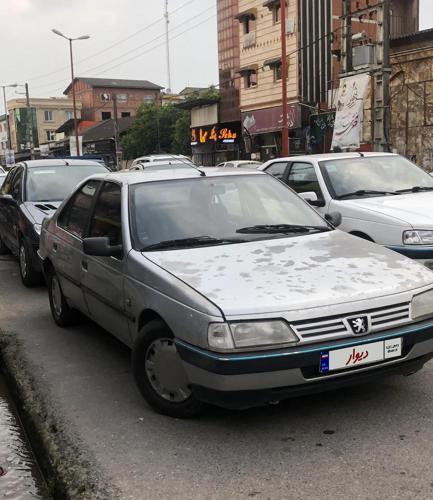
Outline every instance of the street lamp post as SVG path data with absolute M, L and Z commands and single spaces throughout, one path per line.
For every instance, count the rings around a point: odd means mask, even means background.
M 6 96 L 6 88 L 15 88 L 19 85 L 16 83 L 8 85 L 1 85 L 2 89 L 3 89 L 3 93 L 4 109 L 6 117 L 7 133 L 7 144 L 8 150 L 11 150 L 11 141 L 10 126 L 7 107 Z
M 287 81 L 288 77 L 287 52 L 286 13 L 286 0 L 280 0 L 281 33 L 281 55 L 282 67 L 281 65 L 282 73 L 282 104 L 283 112 L 282 135 L 282 157 L 288 157 L 290 148 L 289 143 L 288 107 L 288 97 L 287 93 L 288 89 Z
M 79 37 L 73 38 L 68 37 L 56 29 L 52 29 L 53 33 L 64 38 L 69 41 L 70 55 L 71 76 L 72 86 L 73 105 L 74 123 L 74 127 L 76 146 L 77 156 L 80 156 L 80 149 L 78 135 L 78 123 L 77 119 L 76 98 L 74 82 L 74 74 L 73 57 L 73 53 L 72 42 L 78 40 L 83 40 L 91 38 L 89 35 L 84 35 Z

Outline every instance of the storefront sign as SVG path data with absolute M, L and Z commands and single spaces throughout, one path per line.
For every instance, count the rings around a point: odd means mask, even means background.
M 282 106 L 256 110 L 242 113 L 242 122 L 243 126 L 250 135 L 255 135 L 273 132 L 281 131 L 283 123 L 283 110 Z M 293 104 L 288 106 L 288 123 L 289 129 L 294 129 L 302 127 L 301 110 L 300 105 Z
M 213 125 L 215 126 L 202 127 L 198 127 L 191 129 L 191 145 L 194 146 L 207 144 L 212 143 L 226 143 L 224 144 L 236 143 L 240 140 L 240 133 L 237 128 L 233 128 L 227 127 L 223 125 Z
M 338 147 L 342 149 L 357 149 L 360 147 L 362 128 L 364 104 L 364 100 L 367 94 L 370 78 L 368 74 L 364 74 L 356 76 L 341 79 L 338 96 L 334 130 L 332 148 Z

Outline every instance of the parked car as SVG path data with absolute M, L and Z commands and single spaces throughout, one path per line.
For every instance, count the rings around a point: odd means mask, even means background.
M 277 401 L 293 395 L 323 390 L 356 383 L 387 374 L 412 374 L 433 356 L 433 272 L 399 254 L 337 230 L 284 184 L 261 172 L 208 168 L 150 172 L 145 176 L 138 172 L 96 175 L 84 181 L 50 218 L 43 221 L 39 254 L 47 280 L 52 317 L 60 327 L 74 322 L 77 310 L 93 319 L 132 349 L 132 371 L 143 396 L 156 411 L 176 417 L 188 417 L 197 414 L 205 402 L 231 408 L 245 408 Z M 338 224 L 337 214 L 326 217 Z
M 91 174 L 108 172 L 106 168 L 93 161 L 75 160 L 34 160 L 20 163 L 10 170 L 0 190 L 0 254 L 4 254 L 10 251 L 19 258 L 21 280 L 27 286 L 33 286 L 39 283 L 42 277 L 37 251 L 39 246 L 39 237 L 42 221 L 47 216 L 51 215 L 58 207 L 63 199 L 74 189 L 76 185 Z
M 262 164 L 262 162 L 255 161 L 251 160 L 235 160 L 237 161 L 233 161 L 223 162 L 218 164 L 217 167 L 223 167 L 242 168 L 253 168 L 251 169 L 259 168 Z
M 403 157 L 395 154 L 379 153 L 338 153 L 333 154 L 302 156 L 272 160 L 264 164 L 261 169 L 283 181 L 310 203 L 322 214 L 332 211 L 339 211 L 342 216 L 341 229 L 364 239 L 378 243 L 420 262 L 433 270 L 433 179 L 429 174 Z
M 151 155 L 139 157 L 133 160 L 131 167 L 135 166 L 135 165 L 143 163 L 156 162 L 162 162 L 173 161 L 186 162 L 193 163 L 188 157 L 183 155 L 161 154 L 154 154 L 156 155 Z
M 159 161 L 143 163 L 138 163 L 130 167 L 128 171 L 143 171 L 166 170 L 192 168 L 196 168 L 195 165 L 190 162 L 181 161 L 177 160 L 167 160 L 163 161 Z

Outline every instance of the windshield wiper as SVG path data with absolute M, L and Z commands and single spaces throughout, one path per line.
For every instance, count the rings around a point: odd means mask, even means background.
M 404 189 L 402 189 L 395 192 L 398 193 L 415 193 L 423 191 L 432 191 L 433 189 L 433 187 L 424 186 L 413 186 L 415 187 Z
M 242 243 L 246 241 L 241 239 L 235 238 L 229 238 L 221 239 L 208 236 L 199 236 L 197 237 L 192 237 L 179 239 L 167 240 L 152 244 L 140 249 L 141 252 L 157 250 L 164 250 L 162 249 L 197 247 L 201 246 L 218 245 L 236 243 Z
M 301 225 L 281 224 L 277 224 L 273 225 L 257 225 L 249 227 L 240 228 L 235 232 L 242 234 L 276 234 L 301 233 L 305 233 L 313 231 L 320 231 L 322 232 L 331 230 L 331 228 L 324 226 L 305 226 Z
M 357 196 L 380 195 L 394 195 L 398 193 L 396 192 L 390 191 L 368 190 L 358 190 L 358 191 L 347 193 L 344 194 L 336 197 L 337 200 L 339 200 L 350 197 Z

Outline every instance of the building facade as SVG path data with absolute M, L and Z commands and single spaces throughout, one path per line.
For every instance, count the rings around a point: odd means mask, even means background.
M 7 116 L 5 113 L 4 115 L 0 115 L 0 164 L 4 165 L 5 163 L 5 152 L 8 148 L 8 143 L 7 120 Z
M 17 153 L 21 153 L 30 150 L 30 143 L 33 142 L 33 146 L 37 148 L 42 144 L 56 140 L 56 130 L 64 123 L 73 117 L 73 104 L 72 99 L 60 97 L 62 98 L 30 98 L 31 116 L 26 105 L 26 100 L 22 98 L 10 100 L 7 104 L 10 119 L 11 139 L 12 148 Z M 81 112 L 81 104 L 77 103 L 78 118 Z M 31 123 L 33 127 L 31 131 Z
M 75 90 L 77 100 L 81 103 L 81 115 L 84 120 L 93 121 L 101 121 L 114 118 L 114 106 L 116 101 L 118 118 L 132 117 L 136 115 L 138 108 L 144 103 L 161 102 L 161 93 L 162 87 L 148 81 L 142 80 L 131 80 L 96 78 L 84 78 L 76 77 L 73 83 Z M 64 94 L 72 99 L 72 83 L 65 89 Z

